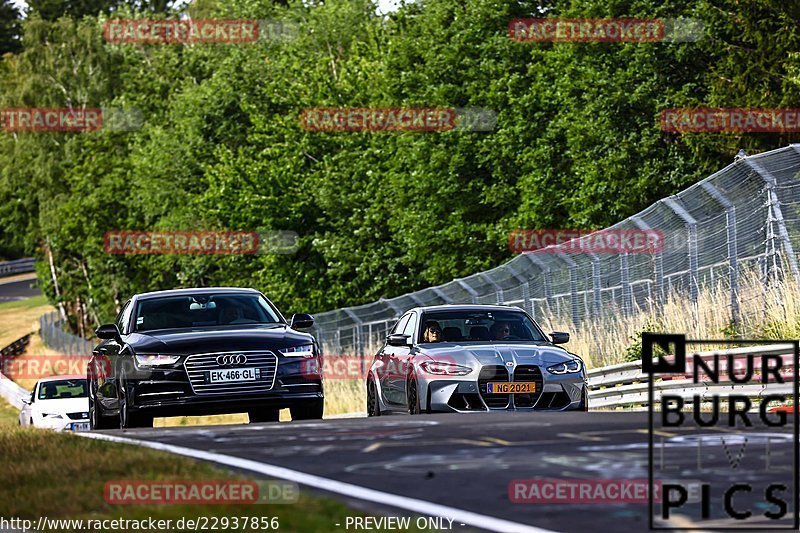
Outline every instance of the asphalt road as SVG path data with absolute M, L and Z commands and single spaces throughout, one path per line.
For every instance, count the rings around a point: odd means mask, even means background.
M 0 302 L 14 301 L 21 300 L 41 295 L 42 294 L 36 279 L 31 279 L 5 282 L 0 277 Z
M 556 531 L 619 530 L 643 531 L 649 528 L 647 503 L 595 502 L 512 503 L 508 494 L 511 480 L 538 478 L 607 480 L 648 478 L 647 413 L 621 412 L 570 413 L 501 413 L 382 417 L 377 419 L 351 419 L 250 425 L 147 429 L 107 432 L 114 435 L 155 441 L 253 460 L 387 492 L 386 504 L 391 506 L 392 495 L 405 496 Z M 782 496 L 788 503 L 789 517 L 793 519 L 793 426 L 767 429 L 757 421 L 742 434 L 727 428 L 661 428 L 655 436 L 655 477 L 711 482 L 711 521 L 700 522 L 700 508 L 693 495 L 671 523 L 656 521 L 655 526 L 714 526 L 735 525 L 722 520 L 722 494 L 733 481 L 746 481 L 754 487 L 753 498 L 738 494 L 734 501 L 742 508 L 751 506 L 755 516 L 775 507 L 763 502 L 763 485 L 780 481 L 790 488 Z M 774 524 L 761 517 L 751 528 Z M 475 529 L 454 524 L 454 531 Z M 331 531 L 344 530 L 332 524 Z

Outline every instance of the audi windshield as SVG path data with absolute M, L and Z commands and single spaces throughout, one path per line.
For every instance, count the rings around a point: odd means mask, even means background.
M 264 298 L 256 294 L 209 294 L 207 295 L 177 296 L 142 300 L 137 307 L 134 331 L 139 332 L 154 330 L 190 328 L 198 327 L 284 323 L 277 313 Z

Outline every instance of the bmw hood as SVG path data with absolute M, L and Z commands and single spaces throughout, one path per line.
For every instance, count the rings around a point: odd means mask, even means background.
M 433 360 L 451 362 L 457 364 L 469 366 L 504 365 L 511 363 L 515 365 L 537 365 L 545 368 L 552 365 L 575 359 L 581 358 L 565 350 L 551 345 L 539 345 L 507 343 L 438 343 L 434 346 L 421 348 L 421 354 Z

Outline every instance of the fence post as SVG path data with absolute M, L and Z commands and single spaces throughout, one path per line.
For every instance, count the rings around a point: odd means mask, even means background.
M 342 310 L 348 315 L 355 324 L 354 328 L 355 336 L 355 344 L 356 354 L 361 358 L 362 370 L 366 370 L 363 368 L 364 364 L 363 356 L 362 335 L 362 327 L 363 323 L 361 319 L 349 308 L 343 308 Z
M 749 157 L 741 159 L 762 178 L 766 184 L 768 200 L 768 208 L 774 216 L 775 221 L 778 225 L 778 232 L 782 241 L 791 269 L 797 283 L 800 284 L 800 273 L 797 262 L 784 220 L 779 199 L 776 192 L 777 184 L 776 178 L 762 166 L 754 161 Z
M 538 257 L 534 257 L 534 252 L 526 252 L 522 254 L 528 258 L 531 262 L 539 268 L 542 274 L 543 288 L 545 296 L 545 301 L 548 313 L 552 315 L 552 291 L 550 281 L 550 265 Z
M 520 284 L 522 295 L 522 307 L 526 312 L 529 307 L 529 283 L 527 279 L 516 271 L 509 262 L 506 266 L 506 268 L 511 274 Z
M 727 248 L 729 259 L 729 276 L 730 292 L 731 320 L 734 325 L 738 325 L 740 320 L 738 280 L 738 261 L 737 232 L 736 213 L 735 206 L 722 192 L 709 182 L 705 181 L 701 183 L 702 188 L 718 202 L 722 205 L 726 212 Z
M 433 287 L 432 289 L 435 294 L 446 304 L 448 304 L 452 303 L 452 300 L 438 287 Z
M 455 280 L 464 290 L 470 294 L 471 300 L 473 304 L 476 304 L 477 302 L 478 293 L 462 278 L 459 278 Z
M 665 300 L 663 257 L 663 250 L 666 240 L 662 230 L 661 234 L 662 238 L 661 245 L 655 253 L 653 268 L 654 272 L 655 294 L 654 299 L 656 311 L 660 313 L 662 307 Z M 641 230 L 648 232 L 654 232 L 653 228 L 648 224 L 638 215 L 630 216 L 631 221 Z
M 577 329 L 580 324 L 580 318 L 578 310 L 579 306 L 577 291 L 577 265 L 574 260 L 563 252 L 557 252 L 554 254 L 567 264 L 570 271 L 570 282 L 571 304 L 571 313 L 573 325 Z
M 622 301 L 623 315 L 627 317 L 633 315 L 632 302 L 632 292 L 630 284 L 630 278 L 628 258 L 628 253 L 620 253 L 621 289 L 621 297 Z
M 674 197 L 667 197 L 661 201 L 666 205 L 685 222 L 687 232 L 689 253 L 690 289 L 690 297 L 693 304 L 696 305 L 698 301 L 699 290 L 698 279 L 698 262 L 697 239 L 697 222 L 677 201 Z
M 481 273 L 480 276 L 482 278 L 489 284 L 494 287 L 497 296 L 496 300 L 498 305 L 502 305 L 504 301 L 504 295 L 502 287 L 493 280 L 489 275 L 485 273 Z
M 594 253 L 589 251 L 585 252 L 591 261 L 592 273 L 593 301 L 592 309 L 594 318 L 599 319 L 601 318 L 602 310 L 602 300 L 601 287 L 602 281 L 601 277 L 600 260 L 598 256 Z

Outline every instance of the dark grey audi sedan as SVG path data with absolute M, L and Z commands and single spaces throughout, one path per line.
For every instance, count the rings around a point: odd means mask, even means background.
M 264 295 L 254 289 L 210 288 L 163 291 L 135 295 L 123 307 L 115 322 L 97 328 L 96 335 L 104 341 L 95 348 L 88 366 L 90 424 L 93 429 L 143 427 L 152 426 L 154 417 L 248 412 L 251 422 L 278 421 L 280 408 L 289 408 L 293 419 L 322 419 L 324 403 L 320 346 L 312 335 L 298 330 L 311 328 L 314 318 L 306 314 L 295 314 L 289 322 Z

